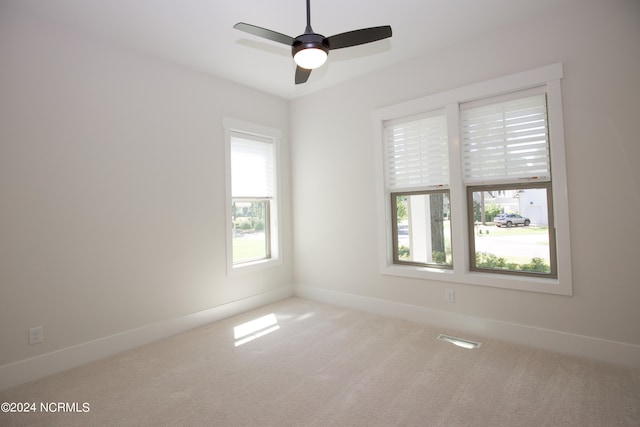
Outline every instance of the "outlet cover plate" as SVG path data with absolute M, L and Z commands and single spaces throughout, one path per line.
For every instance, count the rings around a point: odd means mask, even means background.
M 445 289 L 445 302 L 452 303 L 455 301 L 455 293 L 453 289 Z
M 44 327 L 40 326 L 38 327 L 34 327 L 29 329 L 29 344 L 31 345 L 43 342 L 43 328 Z

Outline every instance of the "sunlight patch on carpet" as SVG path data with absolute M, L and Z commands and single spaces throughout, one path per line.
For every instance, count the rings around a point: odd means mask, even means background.
M 271 313 L 271 314 L 258 318 L 234 327 L 235 347 L 245 344 L 258 338 L 278 330 L 280 327 L 276 318 L 275 314 Z

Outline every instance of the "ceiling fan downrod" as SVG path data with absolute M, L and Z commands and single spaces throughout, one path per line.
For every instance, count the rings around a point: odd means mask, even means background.
M 302 68 L 309 70 L 317 68 L 321 66 L 326 62 L 328 55 L 330 49 L 325 37 L 319 34 L 314 33 L 311 26 L 310 7 L 310 0 L 306 0 L 307 10 L 307 23 L 305 33 L 295 38 L 292 48 L 292 55 L 297 65 Z

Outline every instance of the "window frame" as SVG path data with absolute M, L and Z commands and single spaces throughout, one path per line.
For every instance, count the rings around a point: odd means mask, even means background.
M 452 264 L 425 263 L 416 261 L 404 261 L 399 259 L 398 234 L 397 211 L 397 203 L 393 200 L 399 196 L 403 196 L 426 195 L 430 196 L 436 194 L 446 194 L 448 197 L 450 206 L 450 192 L 448 188 L 444 189 L 421 190 L 405 191 L 390 191 L 390 197 L 392 228 L 392 250 L 393 264 L 441 269 L 445 269 L 449 270 L 453 268 Z
M 472 185 L 467 185 L 467 206 L 472 206 L 468 211 L 468 229 L 470 270 L 473 271 L 490 273 L 544 278 L 557 279 L 557 268 L 556 241 L 553 210 L 553 196 L 552 181 L 542 181 L 540 182 L 530 181 L 526 183 L 502 184 Z M 474 213 L 472 205 L 473 193 L 480 191 L 486 192 L 515 189 L 545 189 L 547 192 L 547 210 L 550 264 L 550 274 L 535 273 L 520 271 L 492 269 L 477 267 L 476 262 L 475 239 L 475 228 Z
M 271 237 L 272 232 L 271 217 L 271 205 L 272 197 L 255 197 L 251 198 L 243 197 L 232 197 L 232 205 L 239 202 L 250 203 L 255 203 L 257 202 L 265 204 L 265 222 L 264 226 L 265 234 L 265 256 L 258 258 L 248 259 L 244 261 L 236 262 L 233 258 L 233 246 L 232 249 L 232 262 L 234 267 L 250 263 L 268 260 L 272 258 Z M 233 232 L 233 237 L 238 233 L 234 223 L 232 226 Z M 232 214 L 232 221 L 233 219 L 233 212 Z M 233 239 L 232 240 L 232 246 L 233 244 Z
M 380 237 L 379 254 L 380 273 L 387 275 L 467 284 L 570 296 L 573 292 L 572 280 L 568 198 L 561 91 L 561 80 L 564 76 L 561 62 L 535 69 L 458 88 L 378 109 L 373 112 L 373 119 L 377 181 L 378 185 L 378 232 Z M 547 111 L 549 134 L 549 152 L 551 160 L 553 223 L 555 227 L 557 271 L 557 277 L 538 277 L 472 270 L 470 261 L 469 220 L 467 194 L 467 187 L 480 185 L 463 182 L 461 143 L 461 104 L 530 89 L 542 86 L 547 96 Z M 445 107 L 448 119 L 451 220 L 453 268 L 447 269 L 393 264 L 393 238 L 390 191 L 387 187 L 385 176 L 384 143 L 384 123 Z
M 280 162 L 280 143 L 282 132 L 277 129 L 245 121 L 224 117 L 223 122 L 225 145 L 226 199 L 225 203 L 226 233 L 226 244 L 227 274 L 232 275 L 271 267 L 282 264 L 281 250 L 282 232 L 279 226 L 281 222 L 281 211 L 279 198 L 281 181 Z M 234 198 L 232 192 L 231 140 L 234 135 L 251 137 L 268 141 L 273 144 L 273 197 L 253 197 L 249 198 L 241 197 Z M 253 201 L 251 200 L 268 201 L 268 209 L 269 225 L 265 224 L 265 228 L 270 231 L 265 237 L 267 246 L 267 257 L 234 264 L 233 253 L 233 245 L 234 231 L 232 206 L 235 200 Z

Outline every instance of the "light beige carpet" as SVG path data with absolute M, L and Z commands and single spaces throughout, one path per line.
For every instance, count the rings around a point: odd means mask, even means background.
M 488 340 L 479 349 L 466 350 L 436 339 L 438 333 L 455 333 L 413 323 L 292 298 L 78 368 L 8 390 L 0 395 L 0 402 L 68 402 L 86 412 L 0 414 L 0 426 L 376 426 L 640 426 L 640 371 Z M 237 347 L 233 328 L 259 318 L 272 321 L 246 336 L 256 338 Z

